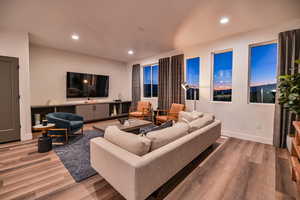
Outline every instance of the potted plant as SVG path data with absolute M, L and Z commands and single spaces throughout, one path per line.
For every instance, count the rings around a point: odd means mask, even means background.
M 297 122 L 300 118 L 300 73 L 296 73 L 292 75 L 285 75 L 279 76 L 279 86 L 278 84 L 279 90 L 279 104 L 283 105 L 283 107 L 296 115 Z M 294 133 L 289 133 L 287 137 L 287 144 L 290 151 L 291 140 L 290 136 L 291 137 L 293 137 Z M 298 60 L 294 61 L 298 64 L 300 64 L 300 60 Z

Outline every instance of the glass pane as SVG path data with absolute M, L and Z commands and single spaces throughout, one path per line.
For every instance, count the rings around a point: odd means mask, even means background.
M 198 89 L 191 88 L 187 90 L 187 95 L 186 93 L 187 97 L 186 95 L 187 100 L 194 100 L 195 91 L 196 93 L 196 100 L 199 100 L 199 89 Z
M 195 87 L 199 87 L 200 66 L 200 58 L 198 57 L 195 58 L 187 59 L 186 76 L 186 80 L 189 85 Z M 196 100 L 199 100 L 199 89 L 190 89 L 187 91 L 186 98 L 189 100 L 193 100 L 194 98 L 194 91 L 196 91 Z
M 230 102 L 232 99 L 232 57 L 233 53 L 234 52 L 230 51 L 229 52 L 219 53 L 214 54 L 214 64 L 213 87 L 214 85 L 213 92 L 213 101 L 226 101 Z
M 158 65 L 154 65 L 153 67 L 152 65 L 152 97 L 157 97 L 158 95 Z
M 143 74 L 144 84 L 144 97 L 151 97 L 151 66 L 147 66 L 142 70 L 144 70 Z
M 252 47 L 250 49 L 251 53 L 250 62 L 250 102 L 257 103 L 275 103 L 276 87 L 276 83 L 277 49 L 277 45 L 275 42 L 274 44 L 270 44 Z

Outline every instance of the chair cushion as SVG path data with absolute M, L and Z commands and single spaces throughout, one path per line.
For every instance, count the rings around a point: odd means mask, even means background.
M 190 122 L 203 116 L 203 113 L 201 112 L 196 111 L 190 112 L 181 111 L 180 113 L 179 111 L 178 121 L 181 122 L 179 121 L 184 122 Z
M 147 101 L 139 101 L 137 107 L 137 111 L 140 112 L 150 112 L 151 108 L 151 103 Z
M 179 138 L 188 134 L 189 125 L 185 123 L 181 122 L 177 123 L 174 126 L 160 130 L 149 132 L 145 137 L 150 139 L 152 141 L 151 150 L 152 151 L 170 143 L 174 141 Z
M 130 116 L 141 117 L 143 116 L 143 113 L 141 112 L 130 112 L 129 114 Z
M 77 129 L 78 129 L 82 128 L 83 124 L 83 121 L 70 121 L 71 127 L 72 130 Z
M 172 127 L 173 123 L 171 120 L 169 121 L 168 121 L 160 125 L 161 126 L 150 125 L 146 127 L 140 129 L 140 134 L 146 135 L 148 133 L 152 131 L 160 130 L 168 127 Z
M 204 116 L 197 119 L 192 121 L 193 122 L 188 123 L 189 127 L 189 131 L 190 133 L 197 130 L 202 128 L 210 124 L 214 121 L 215 118 L 213 114 L 206 113 L 203 115 Z
M 157 115 L 156 120 L 163 122 L 164 122 L 168 121 L 168 117 L 166 116 L 158 116 Z
M 105 131 L 104 138 L 114 144 L 130 152 L 139 156 L 142 156 L 149 152 L 151 144 L 151 140 L 145 137 L 140 136 L 135 134 L 126 132 L 119 129 L 118 127 L 114 126 L 108 126 Z
M 171 106 L 170 111 L 170 113 L 179 113 L 180 111 L 184 111 L 185 105 L 181 104 L 177 104 L 173 103 Z

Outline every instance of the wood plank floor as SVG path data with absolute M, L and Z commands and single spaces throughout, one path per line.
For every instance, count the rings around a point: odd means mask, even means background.
M 288 151 L 277 149 L 269 145 L 235 139 L 230 138 L 211 153 L 208 153 L 197 162 L 192 163 L 193 167 L 186 166 L 192 172 L 177 174 L 181 177 L 179 182 L 170 187 L 162 187 L 160 191 L 153 195 L 148 199 L 185 200 L 187 199 L 192 200 L 200 199 L 209 200 L 222 199 L 226 200 L 241 199 L 259 199 L 268 200 L 297 199 L 296 185 L 291 181 L 289 168 L 288 155 Z M 90 178 L 79 183 L 76 183 L 53 151 L 41 154 L 37 153 L 37 140 L 13 143 L 0 145 L 0 200 L 10 199 L 19 200 L 39 199 L 44 200 L 63 200 L 70 199 L 75 200 L 80 199 L 123 200 L 124 198 L 107 183 L 101 176 L 97 175 Z M 91 129 L 92 124 L 88 124 L 84 129 Z

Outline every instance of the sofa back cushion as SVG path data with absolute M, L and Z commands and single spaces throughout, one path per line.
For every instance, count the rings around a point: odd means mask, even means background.
M 214 121 L 215 117 L 213 114 L 205 113 L 203 116 L 188 123 L 189 127 L 189 131 L 190 133 L 197 130 L 202 128 L 210 124 Z
M 188 124 L 181 122 L 179 122 L 174 125 L 174 126 L 160 130 L 149 132 L 145 137 L 149 138 L 152 142 L 151 147 L 151 151 L 152 151 L 170 143 L 174 141 L 179 138 L 188 134 L 189 126 Z
M 151 141 L 150 139 L 137 135 L 120 130 L 118 127 L 114 126 L 108 126 L 105 131 L 104 138 L 110 142 L 130 152 L 139 156 L 142 156 L 150 151 Z
M 178 121 L 181 122 L 190 122 L 203 116 L 203 113 L 201 112 L 196 111 L 190 112 L 181 111 L 180 113 L 179 111 L 179 116 Z

